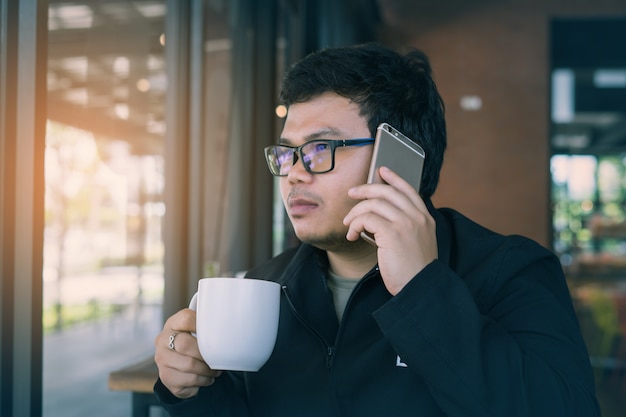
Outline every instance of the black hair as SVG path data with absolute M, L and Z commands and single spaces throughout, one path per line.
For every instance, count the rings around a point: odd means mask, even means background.
M 291 67 L 283 77 L 280 98 L 286 106 L 311 100 L 326 92 L 333 92 L 359 104 L 361 115 L 367 119 L 370 132 L 373 138 L 379 123 L 386 122 L 417 142 L 426 152 L 420 194 L 425 198 L 430 198 L 436 189 L 442 164 L 446 143 L 445 107 L 434 82 L 428 57 L 421 50 L 413 49 L 404 55 L 378 44 L 370 43 L 350 47 L 328 48 L 312 53 Z

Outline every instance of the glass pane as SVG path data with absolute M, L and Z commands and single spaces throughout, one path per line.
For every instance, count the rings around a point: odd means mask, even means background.
M 598 19 L 578 20 L 564 19 L 553 24 L 553 39 L 561 39 L 565 44 L 552 44 L 553 58 L 566 66 L 554 66 L 552 74 L 552 134 L 551 141 L 553 153 L 551 161 L 552 181 L 553 235 L 554 250 L 560 255 L 566 273 L 582 331 L 595 373 L 598 398 L 605 417 L 621 416 L 626 405 L 624 390 L 626 386 L 626 198 L 626 136 L 623 128 L 626 115 L 623 104 L 626 98 L 623 81 L 625 72 L 622 68 L 626 63 L 615 46 L 621 43 L 613 30 L 623 31 L 626 23 L 623 19 L 607 20 Z M 587 45 L 572 47 L 567 44 L 574 33 L 583 34 L 589 41 Z
M 163 200 L 164 166 L 163 162 L 165 83 L 163 44 L 165 1 L 70 2 L 51 0 L 49 4 L 48 122 L 46 142 L 46 218 L 44 258 L 44 316 L 43 417 L 116 416 L 131 415 L 131 395 L 127 392 L 111 391 L 107 385 L 108 373 L 152 356 L 154 338 L 162 326 L 163 266 L 162 217 L 165 211 Z

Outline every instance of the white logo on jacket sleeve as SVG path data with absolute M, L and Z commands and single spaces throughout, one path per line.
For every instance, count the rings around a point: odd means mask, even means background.
M 399 355 L 398 354 L 396 361 L 396 366 L 399 367 L 408 367 L 406 366 L 408 365 L 403 362 L 402 361 Z

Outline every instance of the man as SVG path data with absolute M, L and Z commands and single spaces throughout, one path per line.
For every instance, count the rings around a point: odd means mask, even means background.
M 403 56 L 381 46 L 371 45 L 322 50 L 297 63 L 284 77 L 281 96 L 289 110 L 278 145 L 265 150 L 271 173 L 280 176 L 280 188 L 284 205 L 301 245 L 248 272 L 249 277 L 279 281 L 283 286 L 278 340 L 271 358 L 258 373 L 212 371 L 202 360 L 191 332 L 195 331 L 195 313 L 187 308 L 169 318 L 155 343 L 160 378 L 154 389 L 171 416 L 568 416 L 599 416 L 591 368 L 559 262 L 549 251 L 521 236 L 504 237 L 479 226 L 452 209 L 435 209 L 430 199 L 436 188 L 446 143 L 443 103 L 432 79 L 428 58 L 417 50 Z M 380 168 L 380 175 L 387 184 L 365 185 L 372 153 L 371 140 L 380 122 L 386 122 L 417 141 L 426 152 L 420 193 L 389 169 Z M 364 230 L 374 235 L 376 247 L 359 238 Z

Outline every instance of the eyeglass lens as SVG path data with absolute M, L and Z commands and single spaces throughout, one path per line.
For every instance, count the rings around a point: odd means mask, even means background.
M 300 155 L 302 158 L 302 162 L 308 172 L 326 172 L 332 168 L 332 152 L 331 145 L 326 142 L 310 142 L 301 147 L 298 155 L 297 148 L 293 148 L 284 146 L 278 146 L 274 147 L 269 155 L 271 161 L 273 165 L 273 171 L 279 175 L 287 175 L 292 167 Z

